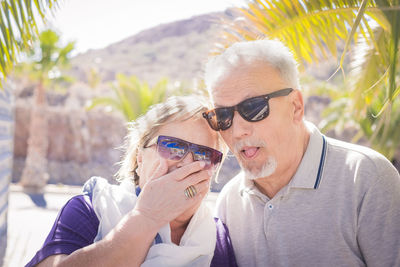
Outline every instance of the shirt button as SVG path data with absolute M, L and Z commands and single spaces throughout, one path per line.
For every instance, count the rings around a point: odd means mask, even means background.
M 273 205 L 271 204 L 269 204 L 268 207 L 269 209 L 273 209 Z

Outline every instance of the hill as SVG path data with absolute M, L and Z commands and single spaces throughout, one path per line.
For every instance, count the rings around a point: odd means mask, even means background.
M 230 12 L 226 12 L 212 13 L 193 17 L 191 18 L 157 26 L 153 28 L 145 30 L 133 36 L 111 45 L 103 49 L 91 50 L 72 59 L 72 67 L 73 75 L 82 81 L 87 81 L 89 72 L 92 68 L 99 73 L 103 82 L 113 80 L 117 72 L 129 75 L 137 75 L 140 79 L 153 83 L 163 77 L 168 77 L 172 82 L 176 80 L 190 82 L 195 78 L 201 77 L 202 68 L 219 35 L 218 33 L 222 28 L 217 22 L 220 16 L 228 16 Z

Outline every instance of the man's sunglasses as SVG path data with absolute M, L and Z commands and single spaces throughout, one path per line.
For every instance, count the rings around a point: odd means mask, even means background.
M 231 127 L 235 111 L 238 111 L 242 118 L 250 122 L 256 122 L 265 119 L 269 114 L 269 99 L 282 96 L 286 96 L 290 94 L 293 90 L 292 88 L 286 88 L 271 93 L 255 97 L 249 98 L 245 100 L 234 106 L 217 108 L 207 111 L 202 114 L 209 124 L 212 129 L 216 131 L 222 131 L 226 130 Z
M 207 169 L 220 163 L 222 159 L 223 153 L 219 151 L 209 147 L 196 144 L 177 138 L 168 136 L 164 136 L 160 135 L 157 140 L 157 151 L 161 157 L 165 158 L 169 160 L 178 161 L 182 160 L 190 151 L 194 161 L 204 161 L 206 164 L 205 168 Z

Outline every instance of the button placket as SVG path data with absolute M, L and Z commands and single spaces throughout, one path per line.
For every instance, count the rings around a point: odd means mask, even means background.
M 273 219 L 272 215 L 273 217 L 273 213 L 274 215 L 275 204 L 271 202 L 273 201 L 267 201 L 265 205 L 264 212 L 264 233 L 267 238 L 269 234 L 269 231 L 270 225 Z

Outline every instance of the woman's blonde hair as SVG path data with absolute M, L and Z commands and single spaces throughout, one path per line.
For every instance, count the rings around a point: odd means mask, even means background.
M 145 147 L 156 137 L 159 130 L 162 126 L 172 121 L 184 121 L 193 118 L 201 118 L 203 112 L 209 108 L 209 104 L 203 96 L 191 95 L 193 96 L 174 96 L 170 97 L 164 102 L 151 106 L 147 113 L 143 115 L 136 120 L 128 123 L 128 132 L 123 146 L 124 156 L 120 164 L 120 168 L 116 175 L 118 181 L 122 181 L 124 179 L 131 179 L 137 186 L 139 181 L 139 177 L 135 170 L 138 168 L 137 157 L 139 149 Z M 227 149 L 219 134 L 218 133 L 217 149 L 225 153 Z

